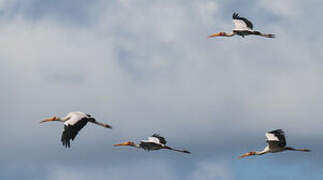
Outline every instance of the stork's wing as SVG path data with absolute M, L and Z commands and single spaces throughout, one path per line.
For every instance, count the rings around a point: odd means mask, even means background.
M 285 132 L 281 129 L 276 129 L 278 130 L 274 130 L 266 133 L 267 141 L 268 144 L 271 145 L 277 145 L 281 147 L 287 146 L 286 145 L 286 141 L 284 133 Z
M 146 140 L 142 140 L 140 144 L 140 148 L 141 147 L 146 150 L 155 150 L 159 149 L 165 145 L 166 143 L 166 142 L 165 138 L 161 137 L 159 134 L 154 134 Z
M 244 30 L 251 31 L 253 28 L 253 24 L 247 19 L 243 17 L 240 17 L 238 13 L 233 13 L 233 16 L 232 16 L 234 24 L 235 24 L 235 26 L 234 30 L 241 30 L 239 31 Z
M 164 137 L 163 137 L 158 134 L 154 134 L 153 133 L 152 138 L 157 138 L 161 144 L 166 144 L 167 142 Z
M 283 145 L 279 142 L 281 141 L 268 141 L 267 139 L 267 142 L 269 146 L 269 148 L 274 150 L 275 149 L 280 149 L 285 146 L 281 146 Z
M 148 137 L 148 139 L 147 140 L 143 140 L 140 142 L 149 143 L 161 144 L 158 138 L 154 137 Z
M 159 143 L 152 142 L 146 141 L 141 141 L 140 145 L 139 146 L 145 150 L 149 151 L 152 150 L 157 150 L 161 148 L 163 146 Z
M 64 123 L 64 130 L 61 137 L 61 142 L 64 144 L 62 145 L 69 148 L 70 146 L 70 140 L 72 140 L 73 141 L 76 136 L 81 129 L 87 124 L 88 120 L 87 118 L 84 118 L 71 125 L 67 123 Z
M 65 125 L 73 125 L 77 123 L 81 120 L 85 118 L 85 119 L 90 118 L 92 117 L 82 112 L 70 112 L 67 116 L 69 117 L 67 121 L 64 122 Z

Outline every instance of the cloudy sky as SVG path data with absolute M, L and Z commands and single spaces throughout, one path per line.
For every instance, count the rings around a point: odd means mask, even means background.
M 323 178 L 322 129 L 323 75 L 321 71 L 323 64 L 321 13 L 323 2 L 316 0 L 245 0 L 120 0 L 115 1 L 89 0 L 0 0 L 0 110 L 1 116 L 0 137 L 0 179 L 53 180 L 73 180 L 102 179 L 125 180 L 129 179 L 188 180 L 265 180 L 274 179 L 300 180 L 307 179 L 318 180 Z M 111 124 L 115 129 L 109 130 L 89 124 L 82 130 L 70 149 L 66 149 L 61 145 L 60 138 L 63 127 L 59 122 L 39 125 L 39 121 L 50 116 L 64 116 L 71 111 L 82 111 L 90 114 L 100 121 Z M 238 156 L 245 152 L 263 149 L 266 144 L 264 133 L 277 128 L 285 129 L 289 146 L 313 149 L 311 153 L 285 152 L 238 160 Z M 256 30 L 276 34 L 277 39 L 266 39 L 259 37 L 206 39 L 209 34 L 221 31 L 229 31 L 233 28 L 231 17 L 233 12 L 237 12 L 253 21 Z M 112 147 L 112 144 L 130 140 L 137 142 L 153 133 L 159 133 L 167 138 L 169 145 L 190 150 L 190 155 L 166 151 L 146 152 L 139 149 Z

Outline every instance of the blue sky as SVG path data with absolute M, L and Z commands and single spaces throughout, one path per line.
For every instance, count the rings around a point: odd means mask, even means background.
M 131 178 L 171 180 L 221 179 L 225 180 L 246 179 L 322 179 L 322 116 L 321 105 L 323 101 L 322 86 L 322 36 L 320 27 L 322 2 L 313 0 L 306 1 L 294 0 L 258 0 L 239 1 L 227 0 L 197 0 L 149 1 L 145 0 L 89 1 L 0 0 L 0 72 L 1 94 L 0 110 L 2 122 L 0 129 L 0 179 L 36 179 L 57 180 L 108 179 L 122 180 Z M 111 124 L 115 129 L 108 130 L 88 124 L 80 133 L 70 149 L 66 149 L 59 143 L 63 125 L 59 123 L 39 125 L 39 121 L 50 116 L 62 116 L 71 111 L 82 111 L 90 114 L 100 121 Z M 264 149 L 265 144 L 265 132 L 277 128 L 285 129 L 287 136 L 287 143 L 291 146 L 313 149 L 311 153 L 284 152 L 239 160 L 238 156 L 245 152 Z M 233 27 L 231 17 L 233 12 L 237 12 L 253 21 L 256 30 L 276 34 L 277 39 L 266 39 L 258 37 L 206 39 L 209 34 L 221 31 L 230 31 Z M 167 138 L 169 145 L 190 150 L 193 154 L 189 155 L 165 151 L 149 152 L 128 148 L 114 148 L 112 144 L 130 140 L 139 141 L 154 133 L 159 133 Z

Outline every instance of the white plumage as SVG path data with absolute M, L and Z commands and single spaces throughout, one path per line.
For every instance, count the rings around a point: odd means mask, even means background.
M 233 19 L 234 24 L 235 26 L 234 30 L 239 31 L 252 31 L 252 29 L 246 26 L 248 25 L 242 20 Z
M 267 133 L 265 134 L 267 138 L 267 141 L 279 141 L 278 137 L 271 133 Z
M 140 142 L 147 143 L 153 143 L 160 144 L 161 146 L 160 140 L 158 138 L 154 137 L 148 137 L 148 140 L 143 140 Z
M 64 125 L 74 125 L 84 118 L 89 118 L 88 115 L 82 112 L 71 112 L 67 114 L 68 115 L 64 117 L 61 119 L 65 119 L 66 121 L 65 120 Z

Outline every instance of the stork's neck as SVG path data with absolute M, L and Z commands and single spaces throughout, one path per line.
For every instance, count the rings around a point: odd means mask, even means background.
M 261 155 L 266 153 L 269 152 L 264 150 L 262 151 L 257 151 L 256 150 L 255 155 Z
M 136 144 L 134 143 L 130 146 L 137 148 L 141 148 L 139 144 Z
M 269 152 L 270 150 L 269 146 L 266 146 L 263 151 L 255 152 L 256 155 L 261 155 Z
M 235 35 L 237 33 L 233 32 L 229 32 L 231 33 L 225 33 L 226 38 L 227 37 L 231 37 Z
M 57 121 L 65 122 L 66 121 L 70 119 L 70 116 L 66 116 L 64 117 L 57 117 Z
M 232 31 L 233 32 L 226 33 L 228 32 L 219 32 L 218 34 L 219 36 L 230 37 L 234 36 L 236 33 Z
M 234 33 L 236 32 L 225 33 L 227 32 L 220 32 L 218 33 L 213 34 L 207 37 L 210 38 L 211 38 L 219 36 L 230 37 L 236 34 Z

